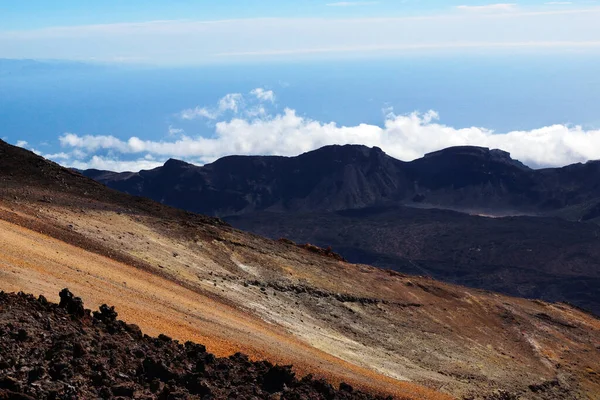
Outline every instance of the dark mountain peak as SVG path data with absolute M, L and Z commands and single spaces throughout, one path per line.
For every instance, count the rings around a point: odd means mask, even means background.
M 209 173 L 214 173 L 230 175 L 233 174 L 242 177 L 248 177 L 258 173 L 260 174 L 267 170 L 276 170 L 287 157 L 279 156 L 259 156 L 237 155 L 221 157 L 212 163 L 206 164 L 202 167 L 202 171 Z
M 170 158 L 165 162 L 164 167 L 166 169 L 176 169 L 181 168 L 194 167 L 194 165 L 181 160 Z
M 468 156 L 486 158 L 494 158 L 500 160 L 513 160 L 508 152 L 497 149 L 490 149 L 486 147 L 472 146 L 455 146 L 436 151 L 425 154 L 424 158 L 444 157 L 451 156 L 457 157 L 462 156 Z
M 347 144 L 345 145 L 328 145 L 306 153 L 304 154 L 318 154 L 359 155 L 368 155 L 373 152 L 378 153 L 376 152 L 384 153 L 379 147 L 369 147 L 364 145 L 352 144 Z
M 367 162 L 371 163 L 374 161 L 382 161 L 388 159 L 392 160 L 380 147 L 370 147 L 363 145 L 357 145 L 350 144 L 346 145 L 329 145 L 300 155 L 296 158 L 301 161 L 312 160 L 326 161 L 332 163 L 344 163 L 342 164 Z
M 332 151 L 337 152 L 341 151 L 346 152 L 354 152 L 358 151 L 360 152 L 369 151 L 371 148 L 365 145 L 357 144 L 347 144 L 339 145 L 336 144 L 332 145 L 327 145 L 313 151 L 317 152 L 321 151 L 322 152 L 330 152 Z
M 423 160 L 433 161 L 436 159 L 457 159 L 466 158 L 479 159 L 483 161 L 509 165 L 523 169 L 531 169 L 519 161 L 512 158 L 509 152 L 498 149 L 490 149 L 485 147 L 473 146 L 456 146 L 425 154 Z

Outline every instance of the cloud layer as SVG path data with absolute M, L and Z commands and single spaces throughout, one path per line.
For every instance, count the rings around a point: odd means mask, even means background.
M 108 135 L 81 135 L 74 133 L 66 133 L 58 138 L 65 151 L 53 157 L 57 162 L 79 168 L 93 168 L 117 170 L 136 170 L 158 166 L 171 156 L 199 164 L 210 162 L 227 155 L 279 155 L 292 156 L 327 145 L 336 144 L 360 144 L 379 147 L 392 156 L 406 161 L 421 157 L 426 153 L 456 145 L 471 145 L 502 149 L 511 153 L 513 157 L 533 167 L 558 166 L 600 158 L 600 130 L 587 130 L 579 126 L 559 124 L 528 131 L 496 132 L 480 127 L 455 128 L 442 123 L 438 114 L 434 111 L 397 114 L 389 110 L 383 119 L 381 125 L 361 124 L 353 126 L 343 126 L 333 122 L 322 122 L 301 115 L 295 110 L 286 107 L 279 113 L 274 105 L 268 107 L 276 95 L 259 87 L 246 95 L 224 96 L 217 104 L 216 111 L 210 109 L 209 113 L 219 112 L 221 105 L 232 114 L 228 117 L 197 115 L 208 119 L 214 133 L 209 137 L 187 135 L 173 126 L 168 127 L 171 134 L 161 141 L 146 140 L 135 136 L 123 139 Z M 249 112 L 258 106 L 250 98 L 258 98 L 262 103 L 261 113 Z M 179 115 L 182 120 L 188 117 L 189 113 L 183 112 Z

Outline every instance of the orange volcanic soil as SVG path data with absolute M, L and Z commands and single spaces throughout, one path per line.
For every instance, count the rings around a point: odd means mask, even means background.
M 318 350 L 298 340 L 279 327 L 268 324 L 240 310 L 142 270 L 87 251 L 25 228 L 0 220 L 0 290 L 41 294 L 53 301 L 58 301 L 58 291 L 66 286 L 82 297 L 86 305 L 96 308 L 103 303 L 113 304 L 123 320 L 139 325 L 145 333 L 152 335 L 163 333 L 182 341 L 190 340 L 206 345 L 209 350 L 219 356 L 227 356 L 239 351 L 248 354 L 254 359 L 266 358 L 282 364 L 293 364 L 299 373 L 315 373 L 336 382 L 346 381 L 369 390 L 413 398 L 444 399 L 449 397 L 415 385 L 394 380 L 368 370 L 352 365 Z

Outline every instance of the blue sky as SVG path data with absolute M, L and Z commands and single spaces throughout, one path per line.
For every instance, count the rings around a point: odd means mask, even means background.
M 455 2 L 444 0 L 398 0 L 364 1 L 309 0 L 293 1 L 269 0 L 171 0 L 106 0 L 102 1 L 80 0 L 23 0 L 19 1 L 3 0 L 0 3 L 0 26 L 5 30 L 35 29 L 48 27 L 164 20 L 194 19 L 199 20 L 214 20 L 269 17 L 358 17 L 418 15 L 451 12 L 458 6 L 483 6 L 495 3 L 470 0 L 460 0 Z M 562 8 L 582 8 L 594 5 L 595 1 L 554 2 L 553 1 L 517 1 L 520 7 Z M 509 0 L 505 4 L 514 3 Z
M 0 138 L 30 149 L 69 167 L 133 170 L 158 166 L 171 156 L 200 164 L 231 154 L 268 154 L 293 155 L 329 144 L 357 143 L 380 147 L 396 158 L 409 160 L 444 147 L 465 144 L 502 148 L 533 167 L 554 166 L 600 158 L 600 75 L 600 2 L 595 0 L 490 2 L 466 0 L 298 1 L 158 1 L 154 0 L 56 1 L 0 1 Z
M 576 1 L 533 1 L 514 3 L 486 3 L 463 0 L 452 2 L 415 0 L 351 1 L 324 0 L 282 1 L 102 1 L 3 1 L 0 7 L 0 58 L 62 59 L 94 62 L 181 66 L 257 61 L 289 60 L 381 55 L 492 52 L 598 52 L 600 48 L 600 3 L 594 0 Z

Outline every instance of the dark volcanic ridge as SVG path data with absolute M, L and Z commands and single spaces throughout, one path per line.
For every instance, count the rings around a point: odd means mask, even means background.
M 161 167 L 137 172 L 114 173 L 109 171 L 87 170 L 81 173 L 110 187 L 127 193 L 151 198 L 156 201 L 176 207 L 212 216 L 227 216 L 259 211 L 292 212 L 332 211 L 390 204 L 451 209 L 472 213 L 490 213 L 496 215 L 556 215 L 573 220 L 600 220 L 598 209 L 600 202 L 600 161 L 569 165 L 561 168 L 532 169 L 511 158 L 509 153 L 500 150 L 469 146 L 456 146 L 431 153 L 408 163 L 386 155 L 380 148 L 357 145 L 334 146 L 325 147 L 293 157 L 267 156 L 228 156 L 201 167 L 171 159 Z
M 187 342 L 183 344 L 164 335 L 153 338 L 143 334 L 139 327 L 118 320 L 114 307 L 102 306 L 95 312 L 84 309 L 83 302 L 65 289 L 60 293 L 61 301 L 59 305 L 48 302 L 42 295 L 36 299 L 33 295 L 0 293 L 0 399 L 28 400 L 35 399 L 116 399 L 120 398 L 157 399 L 380 399 L 384 398 L 358 391 L 343 382 L 337 390 L 323 380 L 315 380 L 310 375 L 298 379 L 290 366 L 273 365 L 266 361 L 250 361 L 247 356 L 238 353 L 226 358 L 218 358 L 207 352 L 203 345 Z

